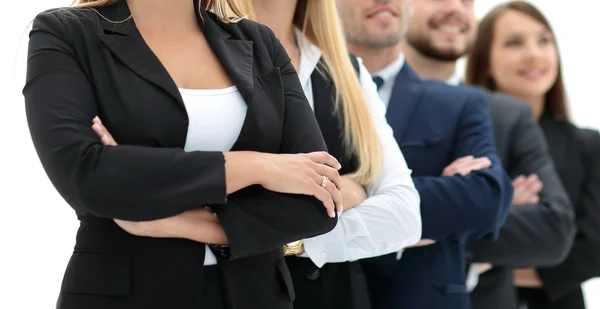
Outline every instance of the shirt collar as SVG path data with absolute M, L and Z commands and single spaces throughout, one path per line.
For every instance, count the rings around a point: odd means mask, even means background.
M 382 78 L 385 84 L 390 82 L 394 82 L 397 76 L 403 67 L 405 62 L 405 58 L 403 54 L 400 53 L 397 59 L 393 62 L 387 66 L 380 70 L 372 74 L 372 76 L 378 76 Z
M 462 78 L 461 74 L 458 73 L 460 72 L 455 71 L 451 77 L 450 75 L 450 78 L 446 80 L 446 83 L 454 86 L 459 86 L 462 82 Z
M 302 85 L 306 85 L 312 74 L 317 67 L 318 64 L 322 55 L 321 50 L 306 38 L 300 29 L 294 27 L 297 43 L 300 49 L 300 62 L 298 72 L 299 78 Z

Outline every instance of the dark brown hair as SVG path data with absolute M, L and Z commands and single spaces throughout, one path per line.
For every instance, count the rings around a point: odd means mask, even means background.
M 493 78 L 489 75 L 490 67 L 490 58 L 492 43 L 494 39 L 494 35 L 495 25 L 499 17 L 508 11 L 516 11 L 524 14 L 532 18 L 545 26 L 554 36 L 554 32 L 551 27 L 549 22 L 539 10 L 528 2 L 522 1 L 512 1 L 497 6 L 493 9 L 480 21 L 476 38 L 474 42 L 472 50 L 468 57 L 466 72 L 466 81 L 468 84 L 479 85 L 491 90 L 497 90 Z M 565 90 L 563 82 L 560 55 L 558 54 L 558 70 L 557 78 L 554 84 L 545 96 L 545 111 L 555 119 L 564 120 L 569 120 L 569 115 Z M 558 53 L 558 46 L 555 38 L 555 46 Z

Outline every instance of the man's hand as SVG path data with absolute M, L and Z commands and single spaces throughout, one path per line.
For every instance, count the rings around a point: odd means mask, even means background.
M 342 180 L 343 186 L 341 191 L 343 204 L 344 206 L 344 211 L 355 207 L 360 204 L 367 199 L 367 194 L 363 186 L 348 176 L 341 176 Z
M 422 239 L 417 243 L 413 245 L 406 247 L 407 248 L 421 247 L 430 245 L 435 243 L 435 241 L 430 239 Z
M 449 165 L 443 170 L 442 176 L 452 176 L 458 174 L 465 176 L 474 170 L 478 170 L 491 167 L 491 161 L 486 157 L 479 158 L 475 158 L 472 156 L 468 156 L 457 159 Z
M 516 205 L 533 204 L 538 203 L 540 199 L 539 194 L 543 187 L 543 183 L 539 179 L 537 175 L 533 174 L 527 177 L 520 176 L 514 179 L 512 183 L 514 190 L 512 205 Z
M 537 272 L 534 268 L 527 268 L 525 269 L 515 269 L 513 272 L 513 285 L 517 287 L 536 288 L 543 287 L 543 283 L 539 276 Z
M 478 274 L 479 275 L 480 275 L 488 271 L 489 270 L 493 268 L 492 264 L 488 263 L 478 263 L 474 265 Z

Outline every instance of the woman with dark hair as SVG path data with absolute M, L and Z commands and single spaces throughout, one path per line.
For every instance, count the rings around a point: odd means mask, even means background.
M 497 6 L 480 21 L 478 33 L 468 60 L 466 82 L 518 97 L 530 105 L 546 137 L 550 151 L 557 169 L 576 211 L 578 232 L 572 249 L 565 261 L 553 268 L 519 269 L 514 271 L 514 284 L 520 288 L 520 297 L 530 309 L 543 308 L 585 308 L 581 285 L 585 280 L 600 275 L 600 155 L 600 135 L 595 131 L 579 129 L 570 122 L 562 76 L 559 53 L 554 34 L 548 21 L 538 9 L 525 1 L 513 1 Z

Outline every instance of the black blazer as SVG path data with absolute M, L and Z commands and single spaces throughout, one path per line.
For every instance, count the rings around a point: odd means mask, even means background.
M 543 291 L 548 303 L 559 302 L 563 304 L 568 304 L 569 308 L 578 309 L 583 307 L 577 299 L 581 293 L 581 284 L 588 279 L 595 277 L 600 277 L 600 136 L 598 131 L 579 129 L 569 122 L 556 120 L 546 114 L 540 119 L 540 125 L 548 141 L 550 152 L 555 163 L 560 177 L 575 208 L 577 228 L 577 232 L 574 243 L 565 261 L 554 267 L 536 269 L 544 283 Z M 572 297 L 572 302 L 563 300 Z
M 506 222 L 502 227 L 498 239 L 492 242 L 483 240 L 470 244 L 469 249 L 471 261 L 490 263 L 494 265 L 493 269 L 481 275 L 477 286 L 471 294 L 472 308 L 477 309 L 500 309 L 517 307 L 517 298 L 512 280 L 512 269 L 516 267 L 547 266 L 555 265 L 564 260 L 571 246 L 575 232 L 574 212 L 551 158 L 542 132 L 531 112 L 531 108 L 526 104 L 511 97 L 496 93 L 487 92 L 489 109 L 492 120 L 495 143 L 504 169 L 513 179 L 520 175 L 536 174 L 544 184 L 540 197 L 540 202 L 536 204 L 511 206 Z
M 157 58 L 144 42 L 132 20 L 119 24 L 107 22 L 93 10 L 65 8 L 46 11 L 35 18 L 31 32 L 26 84 L 24 90 L 27 116 L 33 141 L 43 166 L 53 184 L 77 214 L 81 222 L 74 253 L 67 268 L 62 286 L 58 308 L 199 308 L 211 294 L 200 295 L 201 288 L 216 283 L 203 281 L 204 244 L 181 239 L 159 239 L 135 237 L 118 228 L 111 218 L 130 220 L 151 220 L 175 215 L 208 204 L 215 210 L 229 238 L 231 249 L 231 261 L 221 261 L 219 266 L 225 298 L 231 308 L 290 308 L 294 295 L 290 277 L 280 247 L 287 242 L 319 235 L 333 229 L 337 220 L 329 218 L 321 203 L 315 197 L 274 193 L 255 185 L 226 196 L 224 155 L 220 152 L 183 152 L 189 120 L 177 87 Z M 279 42 L 268 28 L 247 20 L 234 24 L 223 24 L 211 13 L 200 11 L 198 21 L 211 47 L 248 105 L 248 111 L 240 134 L 232 150 L 247 150 L 276 153 L 296 153 L 327 150 L 323 138 L 290 60 Z M 103 147 L 91 128 L 92 118 L 98 115 L 120 144 L 116 147 Z M 131 14 L 124 0 L 98 10 L 100 14 L 112 21 L 124 20 Z

